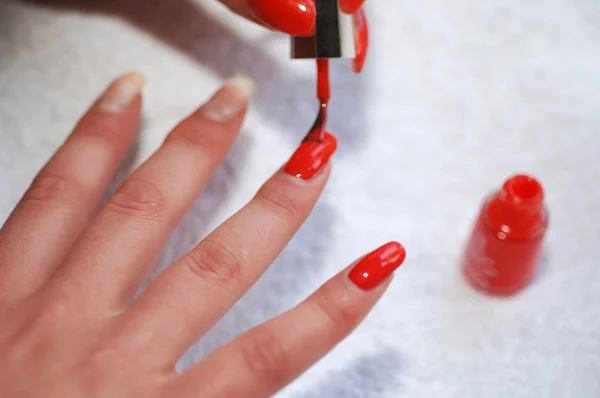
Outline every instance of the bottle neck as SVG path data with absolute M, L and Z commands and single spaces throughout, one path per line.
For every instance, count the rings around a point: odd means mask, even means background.
M 490 198 L 486 206 L 486 217 L 491 227 L 497 232 L 499 237 L 511 239 L 528 239 L 536 236 L 543 231 L 546 225 L 546 215 L 544 205 L 544 196 L 543 189 L 540 183 L 532 177 L 523 175 L 517 175 L 507 180 L 501 189 Z

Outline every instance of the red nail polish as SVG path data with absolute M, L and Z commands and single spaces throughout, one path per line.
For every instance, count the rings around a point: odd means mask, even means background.
M 353 71 L 357 74 L 361 72 L 365 63 L 369 45 L 369 35 L 368 22 L 364 10 L 360 9 L 354 15 L 354 21 L 356 36 L 355 42 L 356 50 L 356 56 L 352 63 Z
M 309 180 L 326 164 L 337 149 L 337 139 L 330 133 L 326 132 L 321 136 L 319 133 L 307 135 L 302 143 L 293 155 L 287 164 L 284 169 L 286 173 L 298 178 L 305 180 Z
M 396 242 L 390 242 L 370 253 L 360 260 L 349 273 L 349 279 L 360 288 L 364 290 L 369 290 L 378 286 L 394 272 L 404 262 L 406 255 L 404 247 L 400 244 Z
M 517 175 L 507 180 L 501 189 L 490 197 L 483 206 L 466 250 L 463 268 L 467 280 L 477 289 L 490 295 L 510 296 L 524 288 L 533 280 L 538 264 L 543 240 L 548 224 L 548 215 L 544 205 L 544 195 L 542 186 L 535 178 L 525 175 Z
M 345 13 L 350 14 L 352 14 L 356 12 L 361 8 L 364 3 L 364 0 L 339 0 L 339 6 L 341 10 Z
M 310 36 L 314 34 L 316 17 L 316 9 L 314 1 L 310 0 L 249 0 L 249 4 L 256 17 L 274 28 L 288 34 L 296 36 Z

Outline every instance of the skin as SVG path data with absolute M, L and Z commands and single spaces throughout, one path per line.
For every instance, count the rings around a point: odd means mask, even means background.
M 253 89 L 247 80 L 227 83 L 205 104 L 176 126 L 156 153 L 134 172 L 101 209 L 97 208 L 118 165 L 132 143 L 142 110 L 142 76 L 129 74 L 115 80 L 82 117 L 67 140 L 42 169 L 0 231 L 0 397 L 76 398 L 81 397 L 267 397 L 282 389 L 339 343 L 360 323 L 383 294 L 391 277 L 372 290 L 362 291 L 347 278 L 352 266 L 341 271 L 298 306 L 238 337 L 180 375 L 173 368 L 185 351 L 208 331 L 260 277 L 308 217 L 326 183 L 332 168 L 328 161 L 310 180 L 292 177 L 280 168 L 259 190 L 253 199 L 187 254 L 174 262 L 133 304 L 131 300 L 175 228 L 193 204 L 232 145 L 243 121 Z M 222 2 L 235 13 L 271 28 L 284 29 L 257 19 L 246 0 L 228 0 Z M 345 2 L 346 12 L 356 12 L 363 2 Z
M 0 231 L 0 397 L 254 397 L 268 397 L 288 384 L 340 342 L 361 322 L 387 288 L 389 278 L 376 288 L 365 292 L 351 283 L 346 268 L 296 307 L 238 337 L 180 375 L 174 369 L 175 363 L 192 344 L 203 336 L 260 277 L 309 215 L 330 176 L 331 164 L 327 163 L 309 180 L 298 179 L 278 169 L 249 203 L 158 277 L 135 303 L 130 301 L 175 227 L 195 201 L 234 142 L 244 118 L 254 88 L 248 79 L 230 81 L 206 103 L 173 129 L 157 152 L 129 177 L 100 210 L 96 211 L 112 176 L 131 143 L 140 118 L 142 77 L 128 74 L 114 82 L 81 119 L 68 139 L 41 171 Z

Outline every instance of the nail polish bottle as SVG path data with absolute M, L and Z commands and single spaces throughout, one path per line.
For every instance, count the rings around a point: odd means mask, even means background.
M 352 16 L 342 12 L 338 4 L 338 0 L 315 0 L 316 6 L 316 24 L 315 35 L 311 37 L 292 37 L 291 42 L 291 53 L 292 59 L 312 59 L 335 58 L 343 58 L 354 59 L 356 55 L 354 25 Z
M 466 249 L 463 266 L 463 271 L 466 278 L 473 287 L 480 291 L 493 296 L 512 296 L 530 284 L 534 277 L 538 266 L 543 239 L 548 225 L 548 214 L 544 204 L 544 195 L 542 186 L 535 178 L 527 175 L 517 175 L 508 179 L 501 189 L 489 196 L 483 205 Z

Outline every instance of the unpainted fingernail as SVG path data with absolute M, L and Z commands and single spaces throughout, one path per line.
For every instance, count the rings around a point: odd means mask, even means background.
M 114 113 L 120 113 L 126 110 L 132 102 L 140 93 L 145 83 L 145 78 L 138 72 L 124 75 L 113 82 L 102 97 L 100 101 L 100 108 L 107 112 Z
M 256 83 L 252 78 L 244 76 L 238 76 L 227 81 L 219 91 L 201 108 L 201 112 L 205 118 L 219 122 L 229 121 L 239 114 L 248 105 L 248 101 L 255 95 L 257 87 Z

